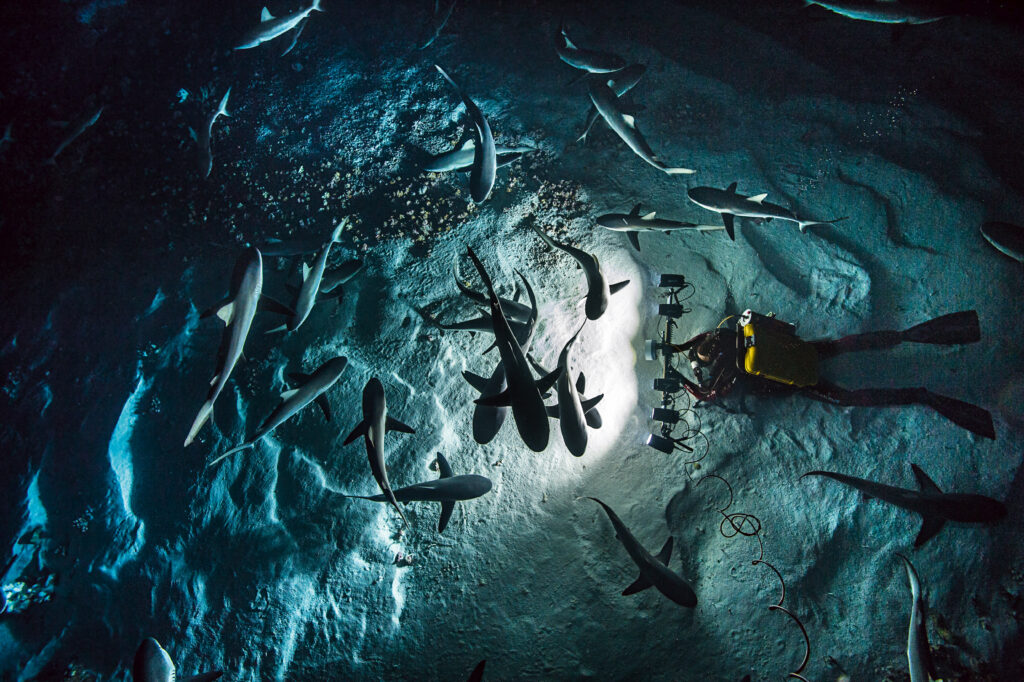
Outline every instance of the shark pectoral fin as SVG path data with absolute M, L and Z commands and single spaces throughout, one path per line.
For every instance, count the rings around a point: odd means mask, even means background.
M 734 217 L 732 214 L 724 213 L 722 215 L 723 221 L 726 231 L 729 236 L 731 240 L 735 241 Z
M 326 420 L 328 421 L 332 421 L 332 417 L 330 405 L 325 395 L 321 393 L 315 400 L 316 403 L 320 408 L 323 413 Z
M 871 495 L 865 492 L 861 492 L 861 499 L 864 501 L 869 501 L 874 499 L 874 496 Z
M 763 193 L 754 196 L 748 197 L 748 200 L 753 202 L 760 203 L 767 197 L 767 193 Z
M 438 532 L 441 533 L 445 530 L 449 522 L 455 506 L 455 502 L 450 500 L 441 502 L 441 512 L 438 525 Z
M 223 671 L 211 671 L 181 680 L 183 682 L 212 682 L 223 676 Z
M 555 418 L 555 419 L 559 418 L 559 412 L 557 404 L 553 405 L 545 406 L 546 413 L 549 418 Z
M 439 479 L 450 478 L 453 476 L 453 471 L 447 460 L 442 453 L 438 453 L 436 457 L 436 461 L 439 472 Z
M 670 560 L 674 540 L 672 536 L 669 536 L 665 544 L 656 557 L 659 561 L 667 566 Z
M 630 283 L 630 280 L 625 280 L 609 285 L 609 290 L 612 295 L 620 291 L 626 286 Z
M 921 492 L 927 493 L 942 494 L 941 490 L 927 474 L 917 465 L 912 462 L 911 466 Z
M 638 233 L 634 231 L 630 231 L 625 233 L 626 234 L 630 242 L 636 251 L 641 252 L 639 241 Z
M 919 548 L 925 544 L 930 539 L 944 528 L 945 520 L 939 517 L 931 516 L 925 516 L 923 520 L 922 526 L 915 540 L 914 547 Z
M 488 396 L 482 396 L 474 401 L 475 404 L 490 407 L 507 407 L 511 405 L 511 396 L 508 388 L 500 393 Z
M 485 355 L 496 348 L 497 347 L 497 343 L 495 340 L 488 348 L 483 351 L 481 355 Z
M 736 193 L 736 191 L 738 183 L 736 182 L 732 182 L 726 189 L 727 192 L 732 193 Z
M 305 373 L 299 372 L 293 372 L 288 374 L 288 379 L 292 382 L 300 385 L 306 383 L 310 379 L 310 375 Z
M 599 402 L 603 399 L 603 393 L 593 398 L 581 402 L 581 407 L 585 414 L 589 412 L 594 409 Z
M 285 284 L 285 290 L 294 297 L 296 297 L 299 295 L 300 291 L 299 287 L 297 287 L 291 284 Z
M 638 579 L 624 589 L 622 593 L 623 596 L 627 596 L 638 593 L 651 587 L 652 587 L 652 583 L 647 580 L 642 574 Z
M 261 15 L 261 23 L 275 19 L 270 12 L 267 7 L 263 7 Z
M 214 304 L 200 313 L 200 319 L 204 319 L 217 314 L 220 309 L 232 303 L 232 299 L 228 296 Z
M 267 330 L 264 334 L 270 334 L 280 332 L 287 332 L 288 328 L 286 324 Z
M 288 399 L 297 393 L 299 389 L 295 388 L 296 389 L 290 389 L 282 392 L 280 396 L 283 401 Z
M 537 388 L 540 393 L 545 393 L 555 384 L 562 372 L 562 368 L 560 367 L 538 380 L 536 383 Z
M 290 317 L 295 315 L 295 312 L 288 306 L 266 295 L 261 295 L 258 305 L 258 310 L 284 315 Z
M 599 412 L 595 407 L 585 413 L 585 420 L 589 428 L 598 429 L 603 426 L 603 421 Z
M 411 434 L 415 434 L 415 429 L 392 417 L 388 416 L 385 423 L 385 431 L 397 431 L 402 433 Z
M 360 436 L 364 435 L 367 431 L 367 424 L 365 420 L 358 423 L 343 442 L 343 446 L 351 443 Z
M 576 384 L 576 390 L 581 394 L 585 392 L 586 381 L 584 373 L 581 371 L 578 376 Z
M 483 678 L 484 668 L 485 670 L 486 658 L 477 664 L 467 681 L 468 682 L 482 682 Z
M 488 380 L 468 370 L 463 371 L 463 376 L 472 387 L 482 394 L 484 391 Z

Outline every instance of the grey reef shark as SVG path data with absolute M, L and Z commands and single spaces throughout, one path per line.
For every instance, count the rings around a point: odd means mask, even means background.
M 558 360 L 559 378 L 556 384 L 557 403 L 547 407 L 548 415 L 558 419 L 563 440 L 570 453 L 579 458 L 585 454 L 588 441 L 587 427 L 600 428 L 602 422 L 595 406 L 604 398 L 602 394 L 588 400 L 583 400 L 580 394 L 585 391 L 585 375 L 580 371 L 576 384 L 571 381 L 568 363 L 570 350 L 583 328 L 585 321 L 577 331 L 566 343 L 560 353 Z M 538 371 L 544 374 L 549 373 L 534 362 Z
M 634 117 L 624 112 L 611 86 L 612 81 L 606 74 L 588 76 L 588 90 L 592 103 L 609 126 L 629 147 L 633 152 L 648 164 L 667 174 L 693 174 L 695 170 L 679 167 L 668 167 L 659 159 L 638 129 Z
M 228 296 L 201 314 L 201 319 L 215 315 L 224 322 L 225 328 L 218 354 L 216 372 L 211 380 L 208 395 L 192 425 L 184 444 L 185 448 L 192 443 L 199 431 L 212 414 L 214 403 L 224 388 L 241 355 L 257 309 L 280 306 L 275 302 L 262 296 L 262 256 L 257 248 L 249 247 L 241 255 L 235 264 Z M 291 314 L 289 309 L 275 308 L 277 312 Z
M 432 157 L 423 168 L 424 171 L 437 173 L 454 171 L 461 172 L 471 171 L 476 153 L 476 143 L 474 137 L 468 137 L 454 149 L 448 152 Z M 538 151 L 536 147 L 524 146 L 507 147 L 495 145 L 496 168 L 508 165 L 519 159 L 525 154 Z
M 335 298 L 340 306 L 344 295 L 344 285 L 354 278 L 364 267 L 364 260 L 356 258 L 346 261 L 333 270 L 325 272 L 321 281 L 319 291 L 320 295 Z
M 132 682 L 174 682 L 178 680 L 182 682 L 211 682 L 223 676 L 223 671 L 213 671 L 204 673 L 191 677 L 179 678 L 174 662 L 169 655 L 155 639 L 148 637 L 142 641 L 135 654 L 132 667 Z
M 347 365 L 347 357 L 339 356 L 327 361 L 310 375 L 299 373 L 291 373 L 288 378 L 299 385 L 295 388 L 289 389 L 281 394 L 281 401 L 277 406 L 258 428 L 252 438 L 233 448 L 211 461 L 208 466 L 212 466 L 232 454 L 252 447 L 266 435 L 311 403 L 316 402 L 323 412 L 326 419 L 331 421 L 331 409 L 324 393 L 336 383 Z
M 230 116 L 226 108 L 231 89 L 229 87 L 216 109 L 198 133 L 193 129 L 189 128 L 190 135 L 197 145 L 199 157 L 199 170 L 204 178 L 208 178 L 212 170 L 213 160 L 211 145 L 211 140 L 213 124 L 219 116 Z
M 482 682 L 483 678 L 483 675 L 486 663 L 486 659 L 479 662 L 475 667 L 470 676 L 467 680 L 467 682 Z
M 928 682 L 939 679 L 932 657 L 926 629 L 928 604 L 926 597 L 921 587 L 919 577 L 916 569 L 908 558 L 901 554 L 896 554 L 904 563 L 911 591 L 912 603 L 908 632 L 907 653 L 910 682 Z
M 568 245 L 553 239 L 532 222 L 531 227 L 549 246 L 563 251 L 575 259 L 583 271 L 587 282 L 588 289 L 585 299 L 585 312 L 588 320 L 597 320 L 603 315 L 607 308 L 611 294 L 616 293 L 629 284 L 629 279 L 609 285 L 604 275 L 596 255 Z
M 441 510 L 438 528 L 439 533 L 443 532 L 447 526 L 455 506 L 455 502 L 478 498 L 492 490 L 492 482 L 486 477 L 472 474 L 455 476 L 449 463 L 442 454 L 438 453 L 435 462 L 440 477 L 435 480 L 416 484 L 390 491 L 397 502 L 407 503 L 412 502 L 437 502 L 441 504 Z M 361 499 L 377 502 L 388 502 L 392 500 L 385 494 L 370 496 L 360 496 L 346 495 L 346 497 Z
M 320 7 L 320 0 L 312 0 L 311 5 L 305 9 L 280 17 L 273 17 L 265 6 L 262 11 L 260 24 L 245 34 L 241 43 L 233 49 L 240 50 L 254 48 L 265 42 L 270 41 L 297 27 L 314 11 L 322 11 Z M 284 54 L 291 50 L 290 46 Z
M 290 316 L 285 325 L 271 329 L 266 333 L 272 333 L 282 331 L 293 331 L 299 328 L 307 318 L 315 303 L 317 295 L 321 289 L 327 261 L 332 245 L 338 241 L 343 230 L 348 223 L 347 217 L 341 221 L 334 229 L 329 239 L 314 259 L 312 266 L 302 263 L 302 282 L 299 288 L 293 290 L 295 301 L 293 308 L 294 314 Z
M 679 231 L 683 230 L 701 232 L 718 231 L 726 229 L 724 225 L 700 225 L 688 222 L 656 217 L 656 212 L 652 211 L 646 214 L 641 215 L 641 204 L 636 204 L 629 214 L 615 213 L 605 214 L 597 217 L 596 222 L 600 226 L 613 231 L 625 233 L 630 242 L 636 251 L 640 251 L 639 232 L 662 232 L 669 234 L 673 231 Z
M 747 197 L 736 193 L 737 183 L 733 182 L 724 190 L 708 187 L 695 187 L 688 190 L 687 194 L 691 201 L 701 207 L 722 214 L 724 225 L 730 239 L 735 240 L 734 217 L 741 217 L 759 219 L 767 221 L 774 219 L 796 222 L 802 233 L 807 227 L 831 225 L 846 218 L 827 220 L 808 220 L 797 217 L 792 211 L 781 206 L 764 201 L 768 193 Z
M 640 576 L 622 592 L 623 596 L 631 595 L 647 589 L 653 586 L 666 597 L 680 606 L 691 608 L 697 605 L 697 597 L 692 587 L 682 577 L 667 567 L 673 547 L 673 538 L 670 536 L 657 556 L 651 555 L 639 542 L 610 507 L 596 497 L 586 497 L 602 506 L 615 530 L 616 536 L 640 570 Z
M 474 402 L 489 406 L 510 406 L 517 428 L 524 443 L 532 450 L 539 452 L 546 448 L 550 437 L 550 426 L 542 394 L 547 392 L 554 384 L 560 374 L 558 370 L 538 380 L 534 379 L 530 365 L 504 314 L 491 280 L 483 265 L 471 247 L 467 247 L 467 251 L 482 279 L 488 292 L 490 312 L 495 340 L 505 372 L 507 388 L 499 393 L 480 397 Z
M 567 64 L 575 68 L 591 73 L 603 74 L 620 71 L 626 67 L 626 60 L 620 56 L 612 53 L 577 47 L 568 37 L 564 24 L 561 24 L 555 38 L 555 48 L 560 59 Z
M 489 197 L 495 181 L 497 164 L 497 156 L 495 144 L 490 127 L 482 112 L 469 96 L 459 87 L 441 67 L 435 64 L 435 68 L 459 95 L 475 128 L 476 136 L 473 149 L 474 153 L 472 164 L 470 170 L 470 191 L 473 202 L 482 203 Z
M 360 436 L 364 437 L 366 450 L 372 474 L 387 501 L 397 510 L 405 525 L 409 524 L 398 503 L 395 494 L 390 485 L 387 473 L 384 446 L 384 436 L 387 431 L 396 431 L 404 433 L 415 433 L 414 429 L 388 415 L 386 400 L 383 385 L 376 377 L 372 377 L 365 386 L 362 395 L 362 404 L 363 420 L 359 422 L 346 438 L 343 445 L 348 445 Z
M 504 405 L 492 406 L 476 403 L 474 410 L 472 426 L 474 439 L 478 444 L 487 444 L 497 435 L 507 416 L 510 407 Z M 534 291 L 525 277 L 517 271 L 524 284 L 530 304 L 528 317 L 519 323 L 510 323 L 510 327 L 517 342 L 524 352 L 528 354 L 537 325 L 539 309 Z M 490 377 L 486 379 L 468 370 L 463 371 L 463 375 L 467 382 L 483 396 L 499 395 L 507 389 L 507 385 L 504 364 L 499 360 Z M 504 299 L 499 299 L 502 309 L 507 311 L 511 307 L 522 305 L 515 302 L 508 302 Z M 480 295 L 461 283 L 456 280 L 462 290 L 469 295 Z M 493 324 L 488 314 L 486 320 L 491 325 L 488 330 L 493 332 Z
M 1007 508 L 1002 502 L 983 495 L 942 492 L 923 470 L 915 464 L 911 465 L 920 490 L 904 489 L 842 474 L 824 471 L 811 471 L 800 477 L 817 476 L 830 478 L 861 491 L 867 499 L 875 498 L 921 515 L 924 521 L 914 543 L 915 549 L 920 547 L 942 530 L 946 522 L 986 524 L 995 524 L 1007 516 Z
M 633 64 L 609 75 L 608 83 L 616 97 L 620 97 L 634 87 L 647 68 L 642 64 Z M 588 136 L 595 123 L 601 118 L 601 114 L 591 103 L 584 126 L 584 131 L 576 141 L 585 144 Z
M 105 107 L 101 107 L 81 121 L 76 125 L 72 127 L 71 131 L 59 144 L 54 153 L 43 163 L 46 165 L 56 165 L 56 158 L 75 140 L 98 121 Z
M 981 228 L 981 233 L 988 243 L 1005 255 L 1024 265 L 1024 227 L 1002 222 L 985 222 Z
M 851 19 L 878 23 L 895 24 L 924 24 L 940 20 L 949 15 L 931 10 L 919 1 L 909 5 L 895 0 L 804 0 L 805 6 L 816 5 L 835 13 Z

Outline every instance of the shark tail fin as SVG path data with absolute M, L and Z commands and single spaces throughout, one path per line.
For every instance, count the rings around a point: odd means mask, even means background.
M 798 221 L 798 225 L 800 232 L 805 232 L 808 227 L 816 227 L 833 226 L 837 223 L 848 219 L 850 217 L 848 216 L 838 218 L 829 220 L 821 221 L 811 220 L 813 221 Z
M 205 424 L 211 415 L 213 410 L 213 400 L 207 400 L 201 407 L 198 414 L 193 423 L 185 440 L 183 448 L 189 446 L 194 440 L 199 431 Z

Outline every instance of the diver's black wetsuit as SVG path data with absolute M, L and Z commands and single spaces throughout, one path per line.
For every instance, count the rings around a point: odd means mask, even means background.
M 817 400 L 843 406 L 888 406 L 914 404 L 927 405 L 958 425 L 979 435 L 994 439 L 996 434 L 990 413 L 978 406 L 934 393 L 923 387 L 893 388 L 845 389 L 823 380 L 798 390 Z M 980 341 L 980 328 L 975 310 L 943 315 L 904 331 L 885 331 L 856 334 L 833 340 L 811 341 L 821 360 L 843 353 L 873 349 L 891 348 L 905 341 L 943 345 L 971 343 Z M 698 383 L 683 379 L 687 391 L 697 399 L 711 401 L 721 398 L 729 392 L 741 374 L 754 378 L 739 371 L 737 360 L 736 331 L 720 328 L 697 335 L 685 343 L 674 347 L 675 352 L 686 352 Z

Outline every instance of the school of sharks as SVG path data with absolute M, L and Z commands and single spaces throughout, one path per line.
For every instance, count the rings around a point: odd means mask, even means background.
M 453 465 L 442 451 L 432 455 L 433 480 L 393 480 L 387 466 L 395 438 L 415 443 L 418 435 L 439 425 L 414 421 L 403 413 L 422 414 L 422 410 L 388 404 L 394 388 L 387 374 L 360 376 L 361 396 L 344 398 L 335 387 L 355 370 L 341 348 L 313 367 L 293 357 L 282 370 L 287 386 L 275 408 L 234 447 L 212 450 L 209 444 L 221 441 L 213 416 L 236 409 L 227 396 L 246 362 L 254 360 L 251 339 L 258 334 L 270 339 L 300 338 L 313 347 L 317 342 L 306 323 L 317 309 L 340 302 L 368 267 L 363 258 L 339 259 L 336 253 L 353 216 L 338 216 L 317 247 L 291 249 L 259 238 L 224 262 L 222 300 L 199 302 L 201 325 L 223 324 L 221 343 L 187 371 L 204 375 L 213 368 L 206 396 L 196 396 L 195 418 L 172 439 L 183 444 L 182 457 L 204 457 L 207 476 L 227 462 L 258 456 L 262 444 L 278 428 L 301 413 L 318 411 L 344 438 L 342 450 L 350 455 L 359 439 L 366 456 L 365 478 L 375 494 L 335 490 L 338 509 L 375 502 L 387 508 L 395 537 L 410 533 L 444 537 L 457 507 L 496 493 L 495 484 L 463 459 Z M 552 364 L 534 353 L 545 328 L 535 283 L 547 273 L 528 263 L 492 263 L 468 241 L 451 269 L 451 296 L 465 301 L 465 319 L 448 319 L 416 307 L 423 324 L 441 334 L 462 332 L 489 343 L 483 353 L 494 360 L 491 374 L 463 370 L 466 402 L 461 408 L 472 420 L 464 438 L 485 447 L 504 429 L 514 428 L 524 457 L 546 452 L 558 438 L 568 453 L 585 461 L 593 431 L 602 428 L 602 365 L 589 366 L 573 350 L 609 316 L 627 289 L 644 283 L 607 276 L 596 249 L 559 238 L 532 222 L 527 226 L 558 268 L 576 273 L 577 287 L 564 292 L 565 303 L 576 306 L 569 336 L 545 340 L 561 350 Z M 701 185 L 702 169 L 684 159 L 667 160 L 657 153 L 658 142 L 642 134 L 641 117 L 627 102 L 627 94 L 643 87 L 646 66 L 575 35 L 577 24 L 568 19 L 558 24 L 547 59 L 563 70 L 586 110 L 574 154 L 586 154 L 594 144 L 623 143 L 643 172 L 668 176 L 701 214 L 697 222 L 667 217 L 638 202 L 630 211 L 592 215 L 593 225 L 624 235 L 623 248 L 641 254 L 644 234 L 686 234 L 698 239 L 736 240 L 739 226 L 758 231 L 840 229 L 849 216 L 805 214 L 768 200 L 769 195 L 739 181 L 720 187 Z M 944 491 L 916 462 L 909 466 L 916 485 L 871 480 L 847 471 L 810 470 L 795 482 L 823 498 L 837 484 L 920 516 L 923 525 L 904 553 L 892 555 L 892 566 L 906 571 L 909 612 L 905 667 L 912 682 L 939 680 L 928 639 L 928 590 L 911 557 L 925 543 L 942 543 L 945 523 L 966 524 L 981 531 L 1008 518 L 1007 505 L 974 489 Z M 498 86 L 476 78 L 472 64 L 432 64 L 419 75 L 440 80 L 451 94 L 446 106 L 463 113 L 464 132 L 452 149 L 430 157 L 422 166 L 424 172 L 459 174 L 473 205 L 484 205 L 502 188 L 502 169 L 539 151 L 531 144 L 502 144 L 475 98 Z M 600 527 L 622 546 L 606 558 L 608 562 L 633 563 L 639 576 L 628 586 L 601 588 L 625 597 L 651 589 L 663 595 L 659 609 L 693 609 L 705 599 L 681 568 L 672 569 L 676 541 L 671 535 L 657 554 L 637 538 L 612 506 L 628 509 L 627 518 L 657 511 L 629 498 L 626 490 L 620 500 L 609 500 L 585 494 L 574 499 L 608 520 Z M 307 25 L 330 11 L 314 0 L 308 6 L 275 16 L 265 7 L 232 50 L 270 50 L 281 56 L 297 49 Z M 124 652 L 125 667 L 136 682 L 210 681 L 239 670 L 201 672 L 190 678 L 178 672 L 172 656 L 155 638 L 146 637 L 135 652 Z M 894 2 L 815 2 L 811 3 L 848 19 L 916 26 L 942 20 L 946 15 Z M 229 171 L 217 165 L 217 120 L 232 115 L 232 87 L 216 95 L 216 108 L 190 132 L 194 147 L 196 175 L 204 179 Z M 1006 222 L 985 222 L 979 234 L 999 255 L 1024 263 L 1024 229 Z M 69 149 L 103 123 L 104 106 L 82 114 L 44 163 L 58 167 Z M 264 290 L 266 259 L 284 259 L 298 268 L 298 282 L 279 292 Z M 419 48 L 428 52 L 457 8 L 458 0 L 441 1 L 434 9 L 436 23 L 431 38 Z M 359 422 L 338 425 L 331 403 L 361 400 Z M 480 651 L 468 680 L 486 680 L 485 661 L 502 656 L 500 651 Z M 438 504 L 436 515 L 408 518 L 408 504 Z M 244 399 L 270 388 L 248 382 L 238 393 Z M 8 124 L 0 148 L 17 141 Z M 498 270 L 514 272 L 514 280 L 497 281 Z M 420 679 L 415 671 L 405 671 L 403 679 Z M 595 130 L 611 133 L 595 143 Z M 409 400 L 430 401 L 422 392 Z M 721 679 L 704 670 L 701 679 Z M 729 607 L 716 598 L 714 609 Z

